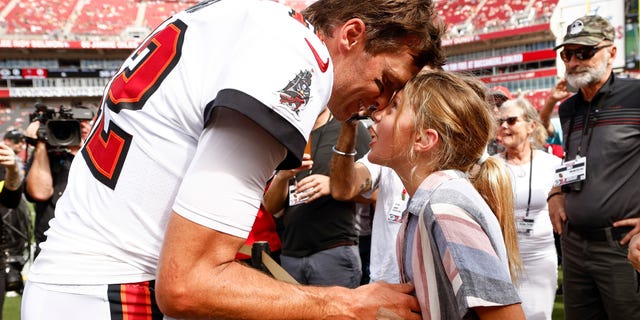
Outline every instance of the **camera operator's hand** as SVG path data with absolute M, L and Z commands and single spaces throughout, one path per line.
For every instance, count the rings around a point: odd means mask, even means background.
M 35 120 L 29 124 L 25 131 L 25 136 L 27 143 L 31 145 L 35 145 L 37 141 L 45 141 L 43 135 L 44 131 L 43 133 L 44 128 L 42 128 L 42 124 L 39 120 Z
M 25 130 L 25 136 L 30 138 L 37 139 L 37 133 L 40 126 L 40 121 L 36 121 L 38 120 L 31 122 Z
M 13 150 L 8 146 L 3 143 L 0 143 L 0 165 L 7 167 L 7 173 L 5 178 L 5 182 L 4 186 L 10 190 L 17 190 L 22 182 L 22 176 L 21 171 L 17 162 L 16 161 L 16 156 Z

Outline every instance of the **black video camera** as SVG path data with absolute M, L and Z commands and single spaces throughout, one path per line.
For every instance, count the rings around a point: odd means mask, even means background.
M 35 104 L 35 111 L 30 114 L 30 122 L 37 121 L 41 122 L 37 134 L 37 140 L 44 141 L 49 145 L 54 147 L 79 146 L 81 143 L 80 121 L 93 119 L 93 111 L 84 107 L 78 107 L 60 106 L 58 111 L 43 104 Z

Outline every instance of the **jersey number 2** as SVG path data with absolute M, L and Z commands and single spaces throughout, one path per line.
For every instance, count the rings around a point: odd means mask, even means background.
M 184 36 L 187 26 L 181 20 L 176 20 L 150 38 L 125 62 L 125 66 L 121 72 L 114 77 L 104 98 L 102 105 L 108 107 L 112 112 L 119 113 L 122 109 L 133 110 L 141 110 L 146 102 L 176 65 L 180 59 Z M 105 131 L 105 115 L 102 115 L 101 120 L 87 141 L 82 151 L 83 156 L 93 176 L 111 189 L 115 189 L 120 174 L 133 136 L 121 129 L 114 121 L 109 121 L 107 131 Z

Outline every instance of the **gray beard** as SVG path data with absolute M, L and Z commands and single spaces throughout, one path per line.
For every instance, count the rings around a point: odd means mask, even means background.
M 569 74 L 568 69 L 565 73 L 565 77 L 569 85 L 575 88 L 581 88 L 589 85 L 594 84 L 604 77 L 607 70 L 607 59 L 605 55 L 603 55 L 603 59 L 601 59 L 600 63 L 595 67 L 585 67 L 577 68 L 577 70 L 582 72 L 577 73 L 573 74 Z

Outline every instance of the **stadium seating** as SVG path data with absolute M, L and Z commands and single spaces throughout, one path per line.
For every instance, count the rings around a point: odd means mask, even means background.
M 477 13 L 472 20 L 475 30 L 493 31 L 517 26 L 517 22 L 511 21 L 515 14 L 526 14 L 525 10 L 526 10 L 530 0 L 487 0 L 478 8 Z
M 436 2 L 436 10 L 439 15 L 445 20 L 448 25 L 454 25 L 463 24 L 467 19 L 473 15 L 480 1 L 476 0 L 445 0 Z
M 124 30 L 130 27 L 143 27 L 151 30 L 173 14 L 195 4 L 199 0 L 77 0 L 61 1 L 39 0 L 0 0 L 0 8 L 14 6 L 5 17 L 0 16 L 0 33 L 12 35 L 47 35 L 68 38 L 98 37 L 105 38 L 122 38 Z M 516 28 L 523 24 L 528 25 L 547 22 L 559 0 L 436 0 L 436 10 L 450 27 L 451 37 L 469 33 L 478 34 Z M 274 0 L 300 11 L 316 0 Z
M 138 10 L 138 2 L 118 0 L 86 0 L 86 1 L 72 29 L 72 34 L 85 35 L 106 35 L 119 36 L 125 28 L 135 24 Z
M 558 3 L 558 0 L 542 0 L 538 1 L 534 1 L 533 8 L 535 11 L 535 23 L 541 23 L 546 21 L 548 22 L 556 7 Z
M 549 91 L 547 90 L 537 90 L 535 91 L 530 91 L 525 93 L 524 96 L 537 110 L 540 110 L 543 106 L 546 99 L 549 95 Z
M 62 31 L 78 0 L 59 1 L 33 0 L 31 1 L 18 1 L 4 19 L 7 25 L 7 33 L 20 34 L 54 35 Z M 9 1 L 4 0 L 5 5 L 9 5 Z
M 178 2 L 156 1 L 147 1 L 145 11 L 143 24 L 148 27 L 152 30 L 173 14 L 191 6 L 195 3 L 192 2 Z

